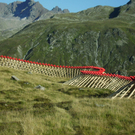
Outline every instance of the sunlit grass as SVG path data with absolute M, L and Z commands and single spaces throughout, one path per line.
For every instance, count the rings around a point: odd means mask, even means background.
M 105 98 L 112 92 L 108 90 L 95 89 L 81 88 L 65 85 L 62 83 L 70 79 L 50 77 L 39 74 L 28 74 L 27 71 L 22 71 L 0 67 L 0 135 L 63 135 L 105 135 L 130 134 L 128 135 L 135 134 L 134 124 L 135 125 L 135 99 L 123 99 L 121 100 L 117 99 L 113 100 Z M 45 87 L 44 91 L 35 88 L 38 84 Z M 14 75 L 20 79 L 20 81 L 11 80 L 11 75 Z

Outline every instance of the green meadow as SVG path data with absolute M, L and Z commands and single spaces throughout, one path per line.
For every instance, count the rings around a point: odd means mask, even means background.
M 41 74 L 36 74 L 34 73 L 30 74 L 26 71 L 21 71 L 4 67 L 0 67 L 0 135 L 135 135 L 135 99 L 117 99 L 113 100 L 106 97 L 114 92 L 106 89 L 96 89 L 80 88 L 72 86 L 62 84 L 70 79 L 66 78 L 58 78 L 45 76 Z M 20 79 L 20 81 L 16 81 L 11 79 L 12 74 Z M 36 89 L 35 87 L 39 85 L 45 87 L 45 90 Z

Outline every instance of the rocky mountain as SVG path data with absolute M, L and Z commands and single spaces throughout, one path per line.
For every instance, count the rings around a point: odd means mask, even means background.
M 0 10 L 0 12 L 1 10 L 0 15 L 3 17 L 7 18 L 12 16 L 13 17 L 19 17 L 21 19 L 25 18 L 26 19 L 31 19 L 33 20 L 40 16 L 41 16 L 41 14 L 48 12 L 48 10 L 42 7 L 42 6 L 39 2 L 35 2 L 32 0 L 27 0 L 24 2 L 17 1 L 12 3 L 8 5 L 5 5 L 5 7 L 2 7 L 4 8 Z
M 55 7 L 51 10 L 51 11 L 55 13 L 69 13 L 69 10 L 67 9 L 62 10 L 62 9 L 57 6 Z
M 135 20 L 135 4 L 135 0 L 130 0 L 126 5 L 115 8 L 107 6 L 99 6 L 92 8 L 76 13 L 58 14 L 54 14 L 50 19 L 37 21 L 28 25 L 18 32 L 11 37 L 7 39 L 0 42 L 0 55 L 7 55 L 18 58 L 40 62 L 48 63 L 58 65 L 65 65 L 78 66 L 91 65 L 95 66 L 104 67 L 107 72 L 125 75 L 135 75 Z M 59 11 L 61 12 L 63 11 L 56 7 L 55 11 Z
M 66 9 L 62 10 L 58 7 L 52 8 L 54 9 L 50 11 L 42 6 L 39 2 L 35 2 L 34 0 L 27 0 L 23 2 L 19 1 L 14 2 L 9 4 L 1 3 L 0 4 L 0 23 L 1 21 L 0 28 L 0 35 L 2 35 L 1 41 L 3 39 L 9 37 L 13 34 L 20 30 L 21 29 L 25 26 L 34 21 L 38 20 L 47 19 L 54 15 L 55 14 L 68 13 L 70 12 Z M 5 32 L 6 30 L 6 34 L 4 34 Z M 8 31 L 8 35 L 7 33 Z
M 34 0 L 26 0 L 25 2 L 17 1 L 9 4 L 9 5 L 4 3 L 0 3 L 0 16 L 3 17 L 8 18 L 12 16 L 13 17 L 17 17 L 21 19 L 29 19 L 33 21 L 34 20 L 36 20 L 40 18 L 41 16 L 42 15 L 48 12 L 51 12 L 51 11 L 50 11 L 42 6 L 39 2 L 35 2 Z M 68 13 L 70 12 L 66 9 L 65 8 L 62 12 L 61 7 L 60 9 L 57 5 L 56 7 L 52 9 L 53 14 L 54 13 Z

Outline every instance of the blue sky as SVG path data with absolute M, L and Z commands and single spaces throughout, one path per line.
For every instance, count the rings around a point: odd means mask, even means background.
M 117 7 L 123 5 L 124 5 L 131 0 L 35 0 L 35 2 L 40 1 L 38 2 L 44 6 L 42 7 L 48 8 L 46 9 L 51 10 L 53 7 L 57 6 L 61 8 L 62 9 L 69 9 L 70 12 L 76 12 L 80 11 L 85 10 L 88 8 L 94 7 L 98 5 L 102 5 L 103 6 L 107 5 L 108 6 Z M 17 0 L 0 0 L 0 2 L 9 4 L 10 3 L 14 2 L 15 1 Z M 19 0 L 17 1 L 22 1 L 22 2 L 26 0 Z

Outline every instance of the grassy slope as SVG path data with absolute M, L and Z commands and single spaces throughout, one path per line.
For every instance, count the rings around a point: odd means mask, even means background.
M 103 135 L 130 134 L 128 135 L 135 134 L 134 126 L 135 124 L 135 106 L 134 108 L 135 101 L 134 99 L 126 100 L 127 99 L 117 100 L 112 100 L 104 98 L 112 92 L 108 90 L 90 89 L 81 88 L 73 87 L 64 85 L 61 83 L 69 79 L 49 77 L 43 75 L 37 74 L 28 74 L 27 71 L 20 71 L 3 67 L 0 67 L 0 130 L 0 135 L 9 135 L 14 134 L 23 135 L 21 134 L 30 135 L 44 135 L 48 134 L 59 135 L 73 135 L 87 135 L 94 134 L 98 135 L 105 134 Z M 41 85 L 45 87 L 45 91 L 44 91 L 33 88 L 38 85 Z M 16 76 L 21 80 L 17 82 L 10 79 L 12 75 Z M 25 84 L 26 81 L 30 84 Z M 101 97 L 103 98 L 96 98 Z
M 135 67 L 135 58 L 134 54 L 135 46 L 135 25 L 134 10 L 134 6 L 130 6 L 133 8 L 129 8 L 130 5 L 126 5 L 118 8 L 118 12 L 116 8 L 105 6 L 99 6 L 82 11 L 77 13 L 59 14 L 53 16 L 49 19 L 35 22 L 27 26 L 12 37 L 0 42 L 0 55 L 8 55 L 13 57 L 22 58 L 29 60 L 59 65 L 81 66 L 88 65 L 98 66 L 106 68 L 106 72 L 117 73 L 130 76 L 135 74 L 134 65 Z M 110 19 L 109 18 L 112 12 L 116 18 Z M 25 57 L 24 56 L 28 53 L 30 54 Z M 117 18 L 115 15 L 118 14 Z M 37 46 L 34 48 L 32 47 Z
M 38 61 L 46 63 L 49 63 L 57 65 L 73 65 L 77 66 L 82 65 L 88 65 L 99 66 L 95 64 L 95 56 L 92 57 L 94 51 L 89 48 L 93 46 L 89 44 L 95 44 L 93 39 L 95 35 L 92 37 L 89 35 L 85 37 L 85 33 L 92 31 L 101 33 L 100 37 L 99 42 L 100 47 L 98 51 L 98 55 L 97 59 L 100 65 L 101 66 L 106 68 L 108 72 L 116 73 L 116 69 L 122 71 L 124 66 L 123 65 L 126 60 L 126 70 L 128 70 L 129 75 L 134 75 L 134 72 L 130 74 L 130 70 L 134 68 L 134 63 L 129 62 L 129 60 L 134 54 L 134 46 L 135 40 L 134 36 L 135 30 L 134 26 L 126 21 L 121 21 L 121 18 L 112 19 L 104 20 L 97 20 L 99 21 L 94 20 L 81 22 L 82 21 L 75 21 L 63 19 L 60 19 L 60 17 L 65 17 L 69 18 L 69 15 L 74 18 L 75 14 L 64 14 L 57 19 L 54 18 L 43 21 L 36 22 L 29 25 L 12 37 L 4 41 L 0 42 L 1 49 L 0 52 L 1 55 L 8 55 L 14 57 L 20 58 L 24 58 L 25 55 L 32 46 L 39 45 L 32 49 L 30 55 L 25 58 L 34 61 Z M 114 43 L 119 39 L 122 40 L 117 32 L 115 37 L 113 34 L 113 30 L 117 28 L 121 30 L 126 34 L 127 38 L 127 43 L 124 47 L 122 46 L 118 46 Z M 110 32 L 112 37 L 112 38 L 107 39 L 105 34 Z M 83 42 L 89 42 L 83 46 Z M 80 54 L 82 47 L 84 52 Z M 81 40 L 82 35 L 84 40 Z M 85 51 L 85 48 L 88 48 L 87 51 Z M 48 43 L 51 42 L 52 46 Z M 112 55 L 110 54 L 113 49 Z M 22 51 L 18 51 L 19 48 Z M 53 49 L 50 48 L 53 47 Z M 50 37 L 50 42 L 49 40 Z
M 76 38 L 77 36 L 89 31 L 94 31 L 98 32 L 99 31 L 103 32 L 108 30 L 109 29 L 118 28 L 123 29 L 128 33 L 130 33 L 126 30 L 130 29 L 134 30 L 134 28 L 132 27 L 128 27 L 131 25 L 126 22 L 121 21 L 116 19 L 100 21 L 101 20 L 96 21 L 92 21 L 80 22 L 79 21 L 75 22 L 66 20 L 52 19 L 50 19 L 48 20 L 36 22 L 30 25 L 29 25 L 19 32 L 12 37 L 4 41 L 0 42 L 0 44 L 1 48 L 5 48 L 1 50 L 0 53 L 4 55 L 9 55 L 13 56 L 15 53 L 18 58 L 19 56 L 19 54 L 17 54 L 17 49 L 16 49 L 19 45 L 23 48 L 23 52 L 21 53 L 25 54 L 32 45 L 37 45 L 35 44 L 40 43 L 40 45 L 36 48 L 34 52 L 34 56 L 30 59 L 37 59 L 37 55 L 41 56 L 39 57 L 40 61 L 41 61 L 45 60 L 43 58 L 45 57 L 41 57 L 42 54 L 37 53 L 37 49 L 39 51 L 43 51 L 43 47 L 44 47 L 49 50 L 49 45 L 47 39 L 48 35 L 58 30 L 58 34 L 59 33 L 63 34 L 63 31 L 68 33 L 69 30 L 69 33 L 72 28 L 74 30 Z M 63 42 L 63 46 L 66 46 L 66 42 L 65 44 L 64 41 L 60 41 Z M 75 39 L 73 32 L 73 38 Z M 72 40 L 72 44 L 74 44 Z M 66 40 L 66 36 L 65 39 L 63 40 Z M 46 51 L 43 52 L 46 53 Z M 48 59 L 50 58 L 48 57 L 47 57 Z

